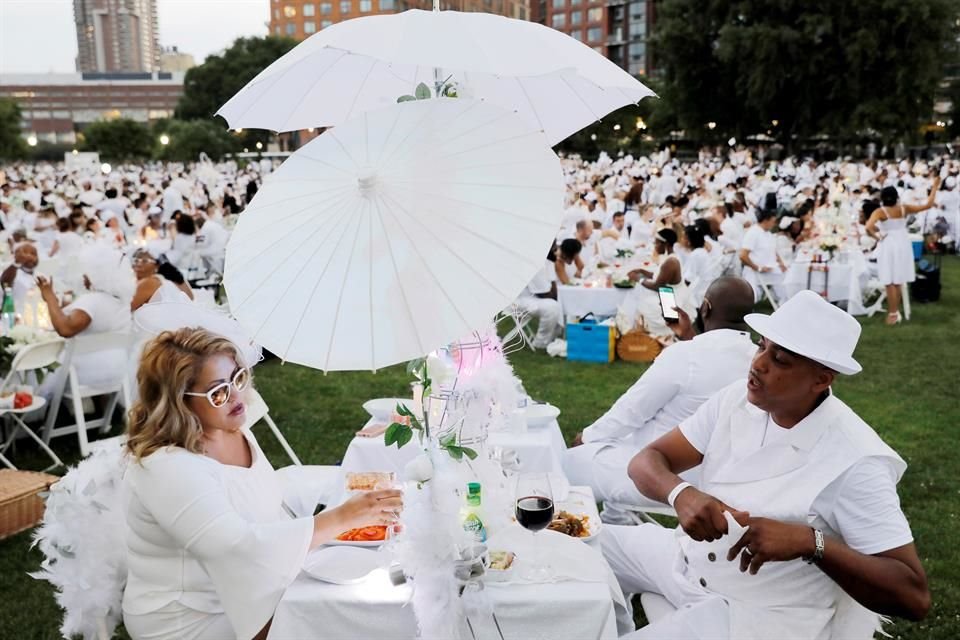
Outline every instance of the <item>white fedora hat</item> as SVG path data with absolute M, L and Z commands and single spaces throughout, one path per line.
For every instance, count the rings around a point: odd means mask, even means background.
M 849 375 L 859 373 L 863 367 L 852 357 L 861 332 L 861 327 L 858 321 L 842 310 L 829 303 L 811 291 L 805 290 L 796 294 L 772 314 L 748 314 L 745 318 L 746 323 L 759 334 L 787 350 L 815 361 L 839 373 Z

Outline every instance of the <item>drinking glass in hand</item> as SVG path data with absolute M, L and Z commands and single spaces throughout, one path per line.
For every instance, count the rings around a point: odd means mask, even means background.
M 553 497 L 548 474 L 544 473 L 529 473 L 518 476 L 516 495 L 516 518 L 519 524 L 534 534 L 533 547 L 534 551 L 528 562 L 524 562 L 524 569 L 520 572 L 522 578 L 532 581 L 546 581 L 550 579 L 551 574 L 546 555 L 542 552 L 540 543 L 536 534 L 547 527 L 553 519 L 554 511 Z

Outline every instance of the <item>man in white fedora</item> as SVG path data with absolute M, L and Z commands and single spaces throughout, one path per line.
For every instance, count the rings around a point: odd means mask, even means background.
M 799 292 L 772 315 L 750 314 L 744 320 L 761 338 L 746 381 L 735 383 L 713 396 L 690 418 L 634 456 L 627 471 L 642 495 L 673 505 L 681 522 L 676 531 L 648 524 L 636 527 L 606 526 L 601 535 L 604 553 L 625 592 L 661 594 L 676 610 L 630 636 L 634 638 L 760 639 L 775 638 L 866 640 L 880 624 L 878 613 L 922 620 L 931 605 L 926 579 L 895 489 L 907 465 L 868 425 L 830 391 L 836 374 L 853 375 L 862 369 L 852 356 L 860 334 L 859 322 L 810 291 Z M 676 475 L 700 465 L 700 486 L 693 487 Z

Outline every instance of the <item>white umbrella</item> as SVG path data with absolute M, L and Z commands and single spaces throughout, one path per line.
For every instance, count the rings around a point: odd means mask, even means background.
M 411 10 L 398 14 L 363 17 L 338 23 L 309 38 L 260 73 L 217 112 L 234 128 L 258 128 L 283 131 L 338 125 L 358 113 L 386 106 L 406 94 L 412 94 L 420 82 L 435 89 L 448 78 L 456 83 L 460 96 L 481 98 L 516 112 L 543 131 L 552 145 L 614 110 L 654 94 L 643 84 L 593 49 L 560 32 L 538 24 L 489 14 Z
M 486 324 L 521 292 L 543 263 L 559 222 L 564 192 L 559 160 L 538 132 L 533 132 L 514 114 L 480 101 L 464 99 L 433 99 L 401 104 L 366 114 L 316 138 L 287 159 L 269 178 L 243 213 L 227 247 L 225 282 L 231 311 L 257 342 L 286 360 L 325 370 L 376 369 L 424 355 Z
M 146 333 L 156 336 L 165 331 L 175 331 L 179 329 L 199 327 L 228 339 L 239 349 L 247 365 L 252 367 L 262 359 L 260 348 L 252 342 L 238 322 L 223 311 L 191 302 L 158 302 L 144 305 L 134 312 L 133 319 L 138 328 Z

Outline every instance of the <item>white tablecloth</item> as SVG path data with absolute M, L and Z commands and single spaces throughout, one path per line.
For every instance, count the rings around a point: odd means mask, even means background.
M 490 538 L 491 548 L 513 550 L 520 556 L 531 554 L 531 543 L 547 555 L 554 566 L 555 582 L 526 584 L 515 575 L 516 581 L 508 583 L 486 583 L 486 588 L 505 639 L 612 639 L 618 637 L 615 607 L 624 607 L 622 594 L 598 547 L 549 531 L 541 532 L 535 540 L 514 523 Z M 338 585 L 322 582 L 303 574 L 287 589 L 276 611 L 269 636 L 272 640 L 289 638 L 396 639 L 411 640 L 417 635 L 412 609 L 406 605 L 410 597 L 410 586 L 392 586 L 385 568 L 375 570 L 359 583 Z M 480 638 L 496 638 L 492 620 L 471 619 Z M 384 551 L 378 561 L 385 567 L 390 560 Z M 322 553 L 336 552 L 334 547 Z
M 862 302 L 862 291 L 868 277 L 867 262 L 861 253 L 851 253 L 843 257 L 843 261 L 836 259 L 825 265 L 821 264 L 813 265 L 814 271 L 810 273 L 812 263 L 807 260 L 798 259 L 791 264 L 784 276 L 783 282 L 787 295 L 791 297 L 800 291 L 807 288 L 822 294 L 826 283 L 828 302 L 848 301 L 848 312 L 854 315 L 860 315 L 865 313 Z M 823 266 L 829 267 L 828 275 L 822 270 Z M 808 287 L 808 275 L 810 284 Z
M 487 446 L 509 448 L 517 452 L 521 471 L 562 472 L 562 457 L 566 447 L 558 424 L 555 419 L 549 425 L 529 428 L 526 432 L 494 432 L 489 434 Z M 365 471 L 391 471 L 400 473 L 408 462 L 417 456 L 421 451 L 415 438 L 398 450 L 395 444 L 388 447 L 384 445 L 382 436 L 371 438 L 355 436 L 349 445 L 340 466 L 344 472 Z
M 558 300 L 562 308 L 564 317 L 571 316 L 580 317 L 590 312 L 594 313 L 597 317 L 611 316 L 615 315 L 619 306 L 623 301 L 630 289 L 574 286 L 560 285 L 558 289 Z

